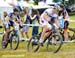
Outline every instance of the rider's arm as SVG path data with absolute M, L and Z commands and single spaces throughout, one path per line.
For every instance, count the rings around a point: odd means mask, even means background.
M 43 18 L 49 22 L 50 21 L 50 17 L 46 14 L 48 13 L 44 13 L 43 16 Z
M 17 20 L 20 24 L 21 21 L 21 18 L 19 14 L 17 16 Z
M 58 28 L 59 26 L 59 21 L 57 17 L 55 20 L 55 24 L 56 24 Z

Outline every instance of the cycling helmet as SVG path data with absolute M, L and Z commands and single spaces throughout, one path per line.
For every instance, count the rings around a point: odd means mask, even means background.
M 18 12 L 20 10 L 16 8 L 13 9 L 14 12 Z

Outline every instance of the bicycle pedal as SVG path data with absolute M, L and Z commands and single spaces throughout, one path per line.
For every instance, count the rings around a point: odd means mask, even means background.
M 3 43 L 2 48 L 5 49 L 6 48 L 8 43 Z
M 2 46 L 3 49 L 5 49 L 5 46 Z
M 40 44 L 38 45 L 43 47 L 44 46 L 43 43 L 38 43 Z

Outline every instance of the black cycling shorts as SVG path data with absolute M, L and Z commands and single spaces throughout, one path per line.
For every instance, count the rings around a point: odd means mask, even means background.
M 64 29 L 67 29 L 69 24 L 68 20 L 67 22 L 66 20 L 64 23 Z

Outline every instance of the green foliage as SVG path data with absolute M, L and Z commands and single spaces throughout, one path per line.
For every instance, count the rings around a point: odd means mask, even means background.
M 75 4 L 75 0 L 69 0 L 69 4 Z
M 35 5 L 38 5 L 38 2 L 41 0 L 33 0 Z
M 53 2 L 58 2 L 60 0 L 53 0 Z

